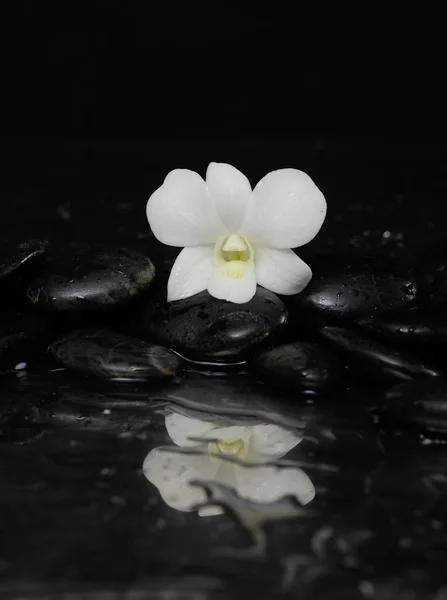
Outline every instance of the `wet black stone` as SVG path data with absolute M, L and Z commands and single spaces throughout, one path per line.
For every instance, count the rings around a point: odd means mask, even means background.
M 400 315 L 385 315 L 372 318 L 357 320 L 355 324 L 360 329 L 368 334 L 384 340 L 395 342 L 402 345 L 412 345 L 431 344 L 429 345 L 447 344 L 447 317 L 441 313 L 429 312 L 423 312 L 412 310 L 404 314 Z
M 447 378 L 440 377 L 424 381 L 410 382 L 394 386 L 385 393 L 385 401 L 381 411 L 382 416 L 392 420 L 396 423 L 408 423 L 432 431 L 447 434 Z
M 39 315 L 25 312 L 10 312 L 2 311 L 0 318 L 0 369 L 10 368 L 20 362 L 24 362 L 32 356 L 44 350 L 48 342 L 50 333 L 47 321 Z
M 105 328 L 77 330 L 54 341 L 51 345 L 51 351 L 54 357 L 69 369 L 109 378 L 159 378 L 174 375 L 180 368 L 180 359 L 168 349 L 137 339 L 126 336 Z
M 344 328 L 332 326 L 324 326 L 320 332 L 322 338 L 327 341 L 334 347 L 341 350 L 345 354 L 348 366 L 352 368 L 352 374 L 357 377 L 369 377 L 379 380 L 408 380 L 438 376 L 441 371 L 431 366 L 422 364 L 420 360 L 406 353 L 387 346 L 353 331 Z
M 329 256 L 315 258 L 310 262 L 313 272 L 313 278 L 303 292 L 290 298 L 288 303 L 299 318 L 301 310 L 324 320 L 351 320 L 362 317 L 366 317 L 391 311 L 403 311 L 416 304 L 417 289 L 415 279 L 407 273 L 400 273 L 391 267 L 379 267 L 367 260 L 343 260 L 339 258 L 335 259 Z
M 251 363 L 252 368 L 256 371 L 262 380 L 275 386 L 295 390 L 306 390 L 319 392 L 330 391 L 337 383 L 341 379 L 343 367 L 334 355 L 320 345 L 312 342 L 295 342 L 274 347 L 267 350 L 255 357 Z
M 44 271 L 31 281 L 27 294 L 30 301 L 37 306 L 53 311 L 62 311 L 66 310 L 79 311 L 106 309 L 120 306 L 136 298 L 150 286 L 155 276 L 155 269 L 149 258 L 140 252 L 124 248 L 95 247 L 72 254 L 68 253 L 49 262 Z
M 21 272 L 26 267 L 30 267 L 39 263 L 43 260 L 47 250 L 48 244 L 47 242 L 36 240 L 29 240 L 12 247 L 8 246 L 0 248 L 0 281 L 13 273 Z
M 176 350 L 187 358 L 198 361 L 221 362 L 235 362 L 247 360 L 255 350 L 277 338 L 283 332 L 288 320 L 288 311 L 280 299 L 273 293 L 258 287 L 256 294 L 248 303 L 236 304 L 214 298 L 205 291 L 183 300 L 167 303 L 163 296 L 159 301 L 155 301 L 145 308 L 134 324 L 136 334 Z

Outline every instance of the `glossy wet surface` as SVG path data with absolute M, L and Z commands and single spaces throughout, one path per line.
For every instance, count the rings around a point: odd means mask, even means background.
M 288 302 L 291 317 L 288 343 L 321 344 L 330 357 L 318 353 L 318 363 L 303 345 L 289 380 L 280 387 L 274 379 L 283 377 L 283 363 L 269 374 L 239 364 L 228 367 L 223 374 L 192 372 L 200 367 L 190 360 L 185 371 L 165 380 L 121 382 L 70 372 L 42 351 L 46 345 L 77 327 L 115 327 L 121 335 L 129 333 L 118 314 L 101 311 L 101 317 L 38 315 L 39 319 L 52 319 L 50 328 L 42 320 L 13 334 L 16 292 L 2 287 L 2 336 L 6 341 L 0 377 L 0 597 L 29 598 L 153 598 L 257 598 L 443 600 L 447 592 L 445 566 L 447 562 L 446 506 L 447 478 L 446 397 L 442 301 L 436 316 L 424 303 L 421 312 L 382 317 L 371 324 L 371 306 L 330 322 L 309 319 Z M 153 290 L 168 271 L 177 250 L 158 246 L 150 237 L 143 215 L 146 199 L 170 168 L 180 165 L 202 170 L 224 148 L 253 182 L 270 169 L 291 163 L 310 172 L 327 196 L 330 209 L 321 235 L 300 254 L 313 265 L 312 253 L 373 252 L 383 262 L 404 258 L 403 277 L 417 264 L 421 246 L 445 235 L 439 200 L 443 179 L 437 147 L 399 151 L 372 145 L 362 146 L 304 141 L 294 147 L 294 153 L 280 148 L 273 162 L 267 144 L 211 144 L 189 159 L 190 145 L 127 141 L 71 141 L 62 154 L 57 144 L 46 149 L 31 189 L 10 176 L 11 211 L 5 215 L 2 236 L 6 242 L 51 238 L 56 247 L 106 241 L 143 250 L 158 268 Z M 420 294 L 425 303 L 442 291 L 442 281 Z M 12 157 L 20 151 L 35 156 L 36 147 L 11 146 Z M 331 343 L 319 332 L 324 325 L 334 338 Z M 415 374 L 422 379 L 393 387 Z M 21 269 L 20 258 L 6 264 Z M 92 185 L 85 185 L 86 173 L 91 171 Z M 344 156 L 352 167 L 347 173 Z
M 263 386 L 242 375 L 221 377 L 187 373 L 168 384 L 107 382 L 73 375 L 50 363 L 41 366 L 39 371 L 6 375 L 2 381 L 1 550 L 2 590 L 145 590 L 187 588 L 200 589 L 200 597 L 218 597 L 230 592 L 267 597 L 291 592 L 305 598 L 410 597 L 429 598 L 428 591 L 437 589 L 444 581 L 443 566 L 447 560 L 446 501 L 447 439 L 392 429 L 384 432 L 373 415 L 374 401 L 358 389 L 343 401 L 296 395 L 277 400 Z

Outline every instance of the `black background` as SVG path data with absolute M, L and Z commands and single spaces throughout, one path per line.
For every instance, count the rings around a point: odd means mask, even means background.
M 229 162 L 246 174 L 253 185 L 267 172 L 284 166 L 302 169 L 314 179 L 328 200 L 328 215 L 320 235 L 299 254 L 321 249 L 334 253 L 367 251 L 388 257 L 397 255 L 414 262 L 427 245 L 445 240 L 445 205 L 447 193 L 444 78 L 444 20 L 418 6 L 412 16 L 408 7 L 396 16 L 376 5 L 364 5 L 333 16 L 325 5 L 316 6 L 318 16 L 307 17 L 302 3 L 289 8 L 268 4 L 245 11 L 218 3 L 201 8 L 144 2 L 16 2 L 3 11 L 0 85 L 1 105 L 0 242 L 44 238 L 62 245 L 76 241 L 113 242 L 150 247 L 150 233 L 145 214 L 146 201 L 170 170 L 180 166 L 204 173 L 210 161 Z M 189 540 L 193 539 L 200 559 L 209 554 L 209 537 L 199 537 L 195 520 L 180 542 L 175 514 L 172 528 L 153 537 L 146 532 L 146 487 L 133 476 L 151 443 L 137 440 L 133 452 L 93 437 L 78 452 L 49 494 L 37 494 L 41 505 L 25 490 L 11 486 L 11 519 L 4 519 L 12 544 L 15 573 L 30 573 L 40 581 L 59 577 L 113 580 L 148 576 L 147 556 L 156 557 L 150 567 L 158 575 L 160 554 L 168 576 L 179 572 L 175 556 L 189 565 Z M 104 527 L 98 516 L 110 510 L 107 488 L 99 503 L 86 522 L 82 507 L 90 505 L 90 491 L 107 454 L 111 464 L 121 455 L 124 474 L 116 478 L 117 495 L 124 489 L 131 500 L 124 518 Z M 403 448 L 409 475 L 402 479 L 399 458 L 389 467 L 390 481 L 399 483 L 398 492 L 381 506 L 381 487 L 375 497 L 384 519 L 411 507 L 406 490 L 419 490 L 417 460 Z M 19 465 L 11 470 L 12 481 L 38 481 L 49 451 L 44 438 L 38 451 L 32 445 L 14 447 L 4 465 Z M 365 470 L 363 457 L 349 484 L 333 483 L 341 507 L 349 497 L 346 514 L 355 519 L 364 506 L 351 491 L 361 488 Z M 245 563 L 237 561 L 229 574 L 263 587 L 262 568 L 247 574 Z M 436 548 L 437 538 L 422 528 L 415 563 L 422 564 L 430 548 Z M 385 554 L 379 537 L 377 560 L 395 573 L 392 550 Z M 355 454 L 348 436 L 346 455 L 341 454 L 341 466 Z M 444 557 L 431 570 L 443 579 Z M 29 532 L 31 543 L 22 543 L 18 527 Z M 290 550 L 278 536 L 278 556 Z M 328 514 L 337 516 L 337 504 L 328 504 Z M 67 443 L 64 431 L 54 445 Z M 409 558 L 396 555 L 406 569 Z M 291 529 L 295 544 L 301 532 Z
M 317 7 L 318 16 L 309 17 L 302 6 L 287 9 L 276 6 L 248 10 L 218 5 L 205 8 L 132 2 L 47 3 L 19 2 L 3 18 L 2 113 L 1 237 L 17 240 L 33 237 L 55 240 L 112 240 L 141 241 L 149 234 L 144 210 L 147 199 L 171 169 L 184 166 L 204 174 L 209 161 L 229 162 L 247 174 L 253 185 L 269 170 L 291 166 L 308 172 L 325 194 L 329 205 L 328 217 L 317 244 L 355 247 L 367 240 L 370 246 L 379 244 L 383 232 L 403 233 L 406 247 L 444 237 L 444 200 L 447 187 L 442 23 L 436 14 L 418 12 L 393 15 L 366 7 L 364 16 L 353 11 L 332 15 L 327 7 Z

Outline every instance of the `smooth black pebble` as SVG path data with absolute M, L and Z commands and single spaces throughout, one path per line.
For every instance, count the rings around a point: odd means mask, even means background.
M 96 329 L 77 330 L 54 341 L 51 345 L 51 352 L 56 359 L 69 369 L 108 378 L 130 378 L 147 379 L 173 376 L 179 371 L 181 362 L 179 358 L 170 350 L 138 339 L 126 336 L 105 328 L 94 328 Z
M 295 342 L 293 343 L 285 344 L 268 349 L 261 353 L 252 360 L 251 366 L 262 380 L 273 385 L 293 390 L 305 390 L 319 392 L 331 391 L 342 377 L 343 367 L 335 356 L 319 344 L 311 342 Z
M 302 318 L 302 314 L 312 314 L 319 319 L 328 321 L 349 320 L 371 316 L 391 311 L 402 311 L 408 309 L 416 304 L 417 290 L 415 280 L 410 274 L 394 272 L 391 268 L 385 267 L 378 268 L 374 266 L 367 260 L 357 261 L 344 261 L 327 256 L 317 258 L 310 262 L 313 272 L 313 277 L 309 284 L 300 294 L 291 297 L 287 302 L 293 316 Z
M 155 276 L 155 269 L 148 257 L 137 251 L 124 248 L 94 247 L 75 254 L 66 254 L 49 262 L 43 272 L 30 283 L 27 294 L 31 302 L 37 306 L 53 311 L 82 311 L 106 309 L 120 306 L 136 298 L 150 286 Z
M 395 422 L 409 423 L 437 432 L 447 433 L 447 378 L 440 377 L 424 381 L 410 382 L 394 386 L 385 393 L 385 400 L 381 412 L 382 416 L 390 418 Z
M 431 312 L 423 312 L 412 310 L 400 315 L 386 315 L 365 319 L 360 319 L 355 322 L 356 327 L 370 335 L 388 341 L 395 342 L 401 345 L 410 345 L 415 346 L 428 344 L 434 346 L 447 344 L 447 316 L 441 313 Z
M 334 347 L 342 351 L 346 356 L 347 363 L 353 375 L 359 378 L 367 377 L 379 380 L 408 380 L 438 376 L 441 372 L 434 367 L 423 364 L 418 359 L 398 350 L 391 348 L 351 330 L 333 326 L 325 326 L 320 331 L 320 335 Z
M 39 353 L 44 351 L 49 341 L 50 329 L 49 331 L 47 320 L 40 315 L 24 312 L 2 312 L 0 319 L 0 369 L 10 368 L 14 366 L 18 363 L 25 362 L 31 357 Z
M 283 331 L 288 321 L 288 312 L 282 301 L 273 293 L 258 287 L 256 294 L 248 303 L 238 304 L 216 299 L 205 291 L 185 299 L 167 303 L 164 295 L 157 301 L 151 302 L 133 323 L 135 334 L 176 350 L 188 359 L 205 362 L 218 363 L 229 363 L 247 360 L 260 346 L 265 345 L 278 338 Z

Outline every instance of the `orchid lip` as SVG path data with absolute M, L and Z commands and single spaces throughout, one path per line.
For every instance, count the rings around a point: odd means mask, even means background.
M 214 248 L 214 262 L 215 268 L 219 270 L 221 274 L 228 278 L 237 279 L 241 278 L 246 274 L 247 270 L 254 268 L 254 253 L 253 249 L 246 238 L 238 234 L 232 234 L 226 237 L 220 236 Z

